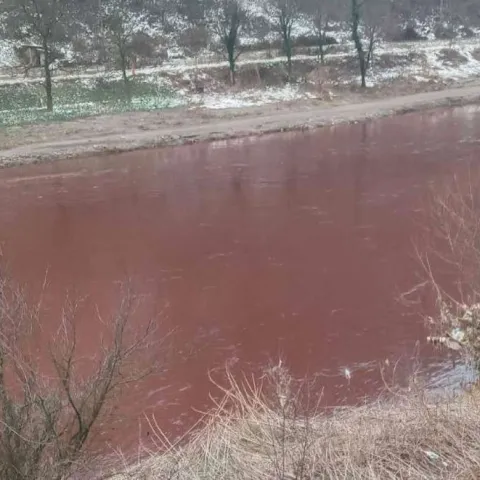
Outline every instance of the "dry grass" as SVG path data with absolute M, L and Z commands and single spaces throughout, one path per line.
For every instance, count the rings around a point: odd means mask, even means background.
M 480 397 L 475 390 L 448 400 L 444 399 L 437 403 L 427 402 L 423 394 L 396 395 L 393 401 L 375 403 L 361 407 L 349 407 L 326 412 L 311 403 L 316 397 L 306 382 L 296 383 L 282 368 L 275 368 L 258 384 L 248 380 L 240 384 L 228 374 L 228 388 L 223 389 L 224 398 L 205 419 L 205 424 L 189 436 L 189 440 L 181 445 L 170 445 L 161 432 L 157 430 L 158 449 L 144 460 L 115 476 L 115 480 L 139 479 L 206 480 L 223 479 L 242 480 L 379 479 L 480 479 Z

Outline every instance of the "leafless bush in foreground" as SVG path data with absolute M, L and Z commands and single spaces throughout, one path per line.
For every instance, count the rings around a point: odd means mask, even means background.
M 439 193 L 435 194 L 431 203 L 430 238 L 426 253 L 419 254 L 427 276 L 428 284 L 432 289 L 436 303 L 436 315 L 429 317 L 429 322 L 434 332 L 434 336 L 428 338 L 433 342 L 443 344 L 451 349 L 461 351 L 479 370 L 480 366 L 480 189 L 480 177 L 475 178 L 470 175 L 466 178 L 455 177 L 443 186 Z M 445 283 L 450 283 L 449 288 L 445 288 Z M 440 275 L 444 277 L 442 283 L 439 279 Z
M 224 397 L 205 418 L 203 426 L 190 434 L 186 442 L 170 444 L 157 428 L 157 451 L 151 452 L 149 457 L 116 476 L 115 480 L 146 480 L 161 479 L 184 480 L 293 480 L 348 479 L 388 480 L 407 478 L 412 480 L 445 479 L 474 479 L 480 476 L 480 400 L 477 392 L 467 393 L 451 399 L 443 399 L 435 403 L 427 401 L 423 391 L 406 394 L 397 393 L 393 400 L 369 404 L 364 406 L 322 410 L 317 406 L 318 397 L 306 382 L 297 382 L 283 369 L 275 368 L 262 381 L 246 380 L 239 382 L 229 373 L 227 386 L 222 388 Z
M 76 322 L 78 318 L 80 302 L 67 301 L 63 309 L 60 328 L 50 343 L 51 373 L 48 377 L 38 366 L 39 356 L 35 349 L 35 338 L 41 330 L 42 303 L 30 307 L 24 291 L 5 276 L 0 275 L 0 480 L 65 479 L 80 467 L 86 444 L 92 435 L 95 426 L 106 413 L 113 399 L 120 389 L 152 372 L 152 364 L 144 363 L 146 354 L 154 339 L 155 325 L 153 321 L 148 322 L 141 331 L 133 329 L 132 320 L 139 301 L 129 286 L 125 287 L 119 307 L 111 318 L 103 322 L 106 332 L 103 336 L 97 331 L 99 353 L 92 358 L 85 359 L 79 356 Z

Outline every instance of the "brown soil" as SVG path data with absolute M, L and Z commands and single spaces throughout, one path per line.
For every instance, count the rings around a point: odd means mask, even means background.
M 193 109 L 183 108 L 151 112 L 140 112 L 109 116 L 90 117 L 62 123 L 44 124 L 5 128 L 0 133 L 0 167 L 109 152 L 116 152 L 211 140 L 257 135 L 266 133 L 299 129 L 309 129 L 333 124 L 353 122 L 389 115 L 440 107 L 465 105 L 480 102 L 480 82 L 462 87 L 398 96 L 384 97 L 385 91 L 368 94 L 352 93 L 332 101 L 313 100 L 281 103 L 255 107 L 220 110 Z M 426 84 L 425 88 L 435 88 Z

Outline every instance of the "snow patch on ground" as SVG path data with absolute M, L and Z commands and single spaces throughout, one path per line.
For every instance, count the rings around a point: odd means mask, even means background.
M 0 40 L 0 67 L 12 67 L 18 64 L 18 60 L 15 51 L 15 42 L 6 40 Z
M 428 81 L 434 79 L 449 81 L 463 80 L 480 75 L 480 61 L 476 59 L 473 52 L 480 47 L 478 41 L 474 39 L 460 40 L 454 42 L 448 41 L 416 42 L 392 45 L 385 43 L 379 45 L 375 53 L 377 57 L 384 54 L 399 55 L 417 54 L 421 59 L 406 65 L 401 65 L 397 67 L 380 69 L 373 65 L 372 69 L 368 76 L 367 85 L 374 86 L 386 81 L 403 77 L 410 77 L 418 81 Z M 456 52 L 467 60 L 463 63 L 455 61 L 450 65 L 442 59 L 441 50 Z
M 440 52 L 430 51 L 427 52 L 427 60 L 432 69 L 442 78 L 452 80 L 462 80 L 480 75 L 480 62 L 473 55 L 473 51 L 474 49 L 468 46 L 452 45 L 451 50 L 458 52 L 461 56 L 465 57 L 467 61 L 463 63 L 459 62 L 454 65 L 449 65 L 441 59 Z
M 290 101 L 301 99 L 315 98 L 307 92 L 302 92 L 297 85 L 287 85 L 282 87 L 271 87 L 264 89 L 251 89 L 236 93 L 218 94 L 208 94 L 201 96 L 192 96 L 191 103 L 210 109 L 217 109 L 238 108 L 262 105 L 272 103 Z

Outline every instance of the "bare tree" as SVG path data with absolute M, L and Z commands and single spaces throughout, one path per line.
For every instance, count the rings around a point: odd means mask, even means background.
M 100 352 L 85 365 L 85 360 L 79 356 L 76 324 L 79 314 L 80 302 L 66 301 L 60 321 L 60 327 L 49 348 L 54 375 L 47 376 L 38 367 L 38 359 L 32 344 L 38 332 L 42 314 L 41 303 L 32 307 L 28 302 L 24 291 L 4 276 L 0 276 L 0 479 L 7 480 L 63 479 L 72 474 L 81 462 L 87 440 L 91 438 L 94 425 L 104 418 L 109 407 L 121 388 L 151 373 L 155 367 L 146 357 L 154 339 L 155 325 L 152 320 L 134 330 L 133 318 L 138 300 L 129 288 L 125 288 L 120 307 L 107 323 L 108 328 L 104 338 L 99 339 Z M 85 370 L 92 371 L 90 375 L 85 376 Z
M 351 33 L 358 59 L 361 78 L 361 84 L 362 88 L 366 88 L 366 76 L 372 64 L 373 59 L 374 49 L 379 40 L 381 32 L 381 22 L 383 19 L 383 12 L 380 8 L 382 3 L 384 7 L 385 2 L 376 2 L 373 4 L 372 0 L 351 0 Z
M 291 81 L 292 73 L 292 64 L 293 48 L 292 29 L 294 24 L 298 17 L 299 13 L 298 3 L 297 0 L 267 0 L 266 8 L 267 12 L 275 22 L 274 24 L 276 29 L 281 36 L 284 52 L 287 58 L 288 77 Z
M 131 101 L 131 92 L 130 83 L 127 72 L 132 58 L 133 50 L 132 52 L 133 39 L 136 32 L 134 17 L 135 13 L 134 14 L 130 0 L 114 0 L 102 6 L 101 11 L 102 23 L 103 29 L 102 33 L 113 51 L 117 64 L 121 71 L 127 100 Z
M 231 85 L 234 85 L 236 81 L 236 63 L 241 51 L 239 48 L 239 34 L 245 25 L 247 19 L 247 15 L 245 11 L 242 7 L 239 0 L 219 0 L 215 5 L 215 15 L 217 18 L 213 25 L 214 31 L 219 37 L 225 49 L 229 65 Z
M 328 31 L 335 14 L 335 10 L 339 11 L 340 7 L 331 0 L 318 0 L 313 3 L 313 5 L 309 2 L 312 8 L 308 10 L 313 20 L 315 35 L 317 39 L 318 49 L 320 59 L 322 66 L 325 62 L 326 48 L 328 44 Z
M 67 41 L 73 29 L 78 27 L 75 20 L 76 5 L 74 1 L 66 0 L 5 0 L 6 20 L 7 28 L 13 36 L 25 42 L 34 43 L 42 50 L 42 64 L 44 75 L 44 84 L 46 96 L 46 106 L 48 111 L 53 111 L 52 72 L 54 62 L 60 58 L 58 46 Z
M 153 42 L 150 36 L 142 30 L 145 23 L 161 23 L 165 13 L 164 0 L 150 0 L 140 3 L 135 0 L 109 0 L 104 3 L 98 4 L 97 9 L 98 13 L 96 23 L 100 18 L 102 27 L 98 33 L 98 45 L 101 47 L 106 45 L 111 53 L 111 57 L 121 72 L 127 100 L 131 102 L 132 98 L 131 83 L 127 72 L 135 60 L 137 56 L 153 51 Z

